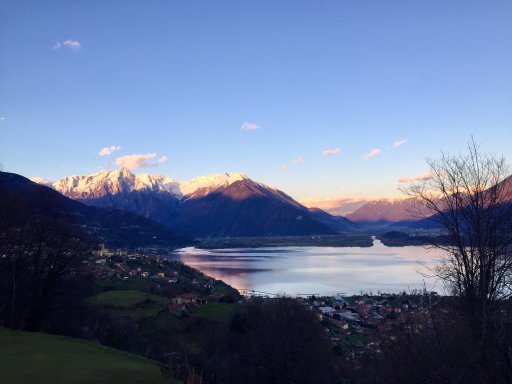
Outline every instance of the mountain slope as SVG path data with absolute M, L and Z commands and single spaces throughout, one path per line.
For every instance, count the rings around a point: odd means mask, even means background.
M 190 236 L 194 235 L 199 237 L 210 236 L 214 237 L 231 236 L 261 236 L 327 234 L 335 233 L 329 227 L 311 218 L 308 210 L 280 191 L 270 189 L 249 179 L 244 179 L 204 195 L 194 195 L 186 199 L 180 204 L 177 216 L 170 224 Z
M 338 216 L 332 215 L 319 208 L 308 208 L 311 217 L 319 222 L 324 224 L 328 226 L 337 232 L 351 232 L 357 228 L 357 224 L 350 220 L 342 216 Z
M 69 220 L 76 224 L 96 241 L 105 243 L 111 246 L 147 246 L 154 245 L 173 246 L 183 244 L 185 240 L 169 229 L 155 222 L 130 212 L 109 208 L 105 209 L 87 206 L 64 196 L 52 189 L 35 183 L 19 175 L 4 172 L 0 172 L 0 222 L 9 220 L 8 212 L 24 211 L 37 213 L 49 217 Z

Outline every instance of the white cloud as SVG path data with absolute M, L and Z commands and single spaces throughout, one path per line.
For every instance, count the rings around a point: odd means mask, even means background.
M 120 150 L 122 148 L 119 146 L 114 145 L 110 147 L 105 147 L 100 150 L 98 154 L 100 155 L 98 156 L 106 156 L 112 154 L 112 153 Z
M 62 42 L 57 42 L 51 47 L 55 50 L 58 50 L 64 47 L 65 47 L 73 51 L 77 51 L 81 49 L 81 44 L 80 42 L 76 40 L 69 39 Z
M 158 159 L 158 163 L 161 163 L 159 164 L 166 162 L 168 160 L 168 156 L 165 155 L 163 156 Z
M 38 184 L 44 185 L 47 186 L 51 186 L 53 183 L 53 181 L 45 178 L 39 177 L 33 177 L 29 179 Z
M 339 154 L 341 150 L 338 146 L 337 148 L 327 149 L 323 151 L 322 150 L 322 155 L 326 156 Z
M 381 153 L 381 149 L 379 148 L 373 148 L 369 153 L 365 154 L 362 158 L 364 160 L 368 160 L 373 157 L 379 155 Z
M 116 158 L 115 163 L 121 168 L 127 168 L 131 170 L 136 169 L 154 167 L 158 166 L 158 163 L 149 164 L 148 161 L 156 157 L 158 155 L 155 153 L 148 153 L 146 154 L 136 154 L 123 156 Z
M 300 164 L 304 162 L 304 158 L 302 156 L 298 156 L 297 158 L 293 160 L 293 164 Z
M 393 148 L 397 148 L 408 142 L 408 140 L 407 139 L 404 139 L 397 141 L 393 144 Z
M 250 122 L 245 122 L 241 127 L 242 130 L 253 131 L 258 129 L 262 127 L 258 125 L 258 124 Z
M 286 172 L 288 170 L 288 166 L 285 164 L 281 166 L 280 169 L 281 172 Z
M 433 176 L 431 172 L 428 172 L 421 174 L 410 177 L 400 177 L 398 181 L 401 183 L 404 183 L 416 181 L 421 181 L 430 180 Z
M 1 118 L 0 116 L 0 124 L 4 123 L 6 120 L 6 118 L 2 116 Z

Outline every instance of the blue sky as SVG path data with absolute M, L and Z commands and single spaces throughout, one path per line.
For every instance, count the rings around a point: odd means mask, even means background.
M 512 1 L 297 1 L 193 1 L 20 1 L 0 2 L 0 160 L 5 171 L 57 180 L 69 174 L 90 174 L 102 169 L 117 169 L 117 164 L 154 165 L 133 171 L 159 173 L 181 180 L 212 173 L 242 171 L 254 179 L 277 187 L 298 199 L 363 195 L 369 197 L 398 195 L 399 177 L 412 177 L 426 172 L 425 157 L 438 157 L 441 150 L 458 153 L 473 134 L 484 150 L 512 157 Z M 121 147 L 106 157 L 98 154 L 103 147 Z M 119 156 L 150 155 L 145 159 Z

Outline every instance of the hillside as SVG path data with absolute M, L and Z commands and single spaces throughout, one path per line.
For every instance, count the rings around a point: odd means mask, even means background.
M 0 223 L 4 222 L 8 225 L 12 218 L 19 218 L 22 212 L 28 217 L 35 217 L 39 215 L 76 224 L 95 241 L 115 247 L 129 247 L 159 245 L 172 247 L 184 244 L 186 240 L 170 229 L 162 225 L 133 213 L 110 208 L 100 208 L 87 206 L 64 196 L 52 189 L 35 183 L 19 175 L 0 171 L 0 206 L 1 210 Z
M 325 211 L 319 208 L 308 208 L 310 214 L 312 218 L 322 223 L 339 232 L 352 232 L 358 227 L 356 223 L 342 216 L 332 215 Z
M 4 384 L 22 384 L 26 383 L 51 384 L 85 383 L 90 384 L 102 383 L 116 384 L 145 383 L 149 384 L 178 383 L 170 377 L 163 377 L 161 370 L 157 362 L 137 356 L 98 345 L 90 342 L 53 335 L 8 330 L 4 328 L 0 328 L 0 382 Z

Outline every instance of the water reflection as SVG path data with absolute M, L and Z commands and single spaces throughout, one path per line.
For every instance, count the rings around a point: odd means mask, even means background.
M 422 264 L 433 265 L 438 262 L 440 255 L 439 250 L 428 250 L 419 246 L 403 247 L 386 247 L 379 240 L 375 240 L 371 248 L 303 247 L 283 247 L 277 248 L 202 250 L 191 247 L 176 251 L 175 257 L 208 275 L 224 281 L 238 289 L 246 289 L 272 293 L 285 293 L 289 295 L 306 294 L 334 294 L 340 292 L 351 294 L 374 291 L 397 292 L 423 288 L 424 282 L 427 289 L 442 292 L 442 285 L 434 279 L 422 276 L 419 272 L 428 272 Z

